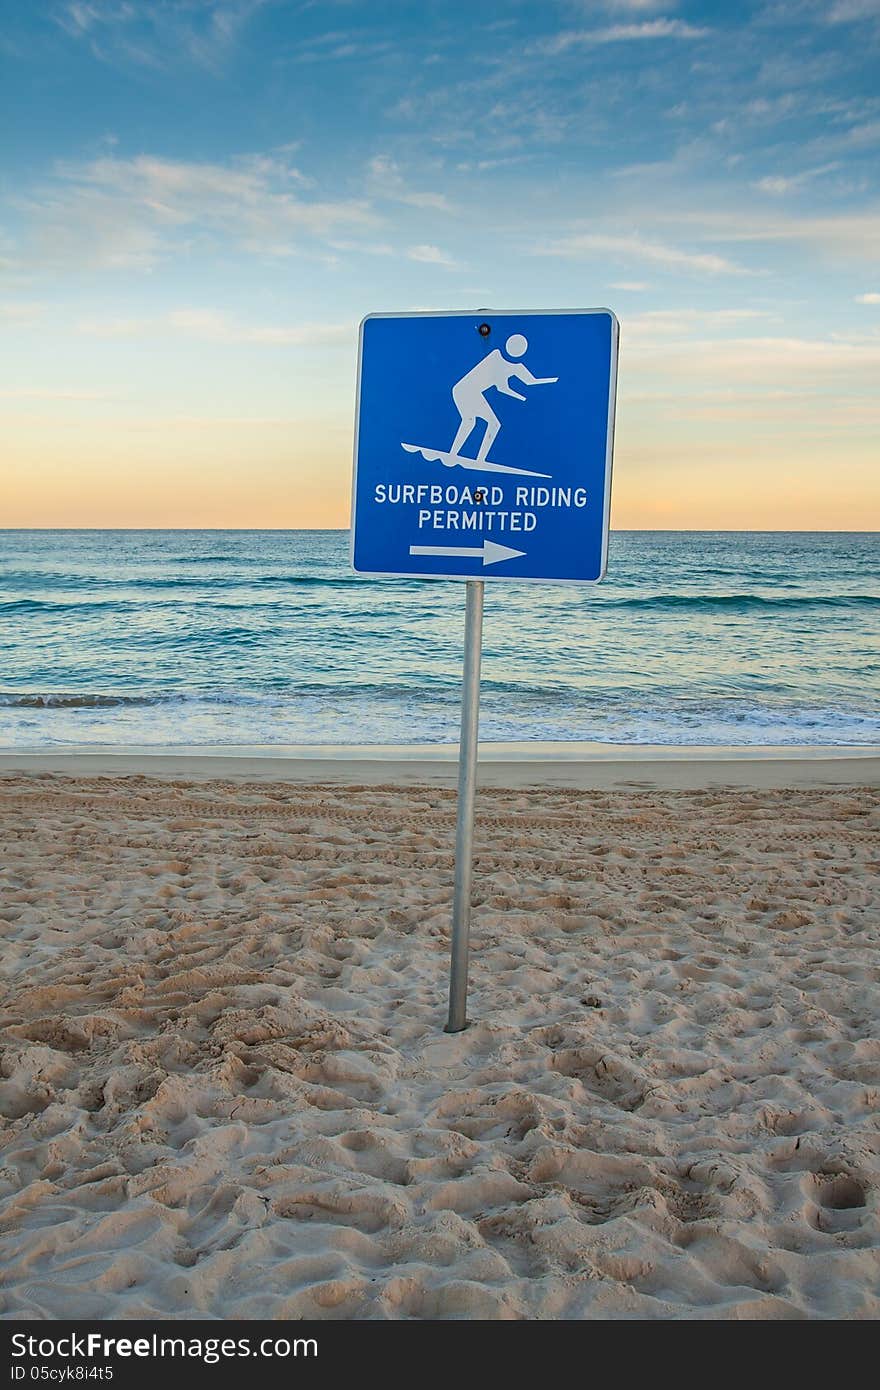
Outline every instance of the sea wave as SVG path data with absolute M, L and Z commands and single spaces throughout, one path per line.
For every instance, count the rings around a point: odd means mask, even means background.
M 842 593 L 765 595 L 753 593 L 661 594 L 622 596 L 599 592 L 591 592 L 590 602 L 601 609 L 651 612 L 676 611 L 747 613 L 770 611 L 793 613 L 810 610 L 846 610 L 859 609 L 880 610 L 880 594 Z M 90 613 L 100 609 L 119 612 L 142 611 L 144 602 L 136 598 L 86 597 L 72 601 L 48 598 L 20 598 L 0 603 L 0 616 L 37 614 Z M 343 589 L 381 582 L 363 579 L 290 576 L 258 576 L 240 581 L 242 587 L 262 590 L 270 587 Z M 163 579 L 138 577 L 136 581 L 127 581 L 125 587 L 153 589 L 222 589 L 235 587 L 236 580 Z M 236 603 L 225 600 L 211 602 L 209 612 L 225 608 L 246 610 L 271 608 L 273 604 L 245 599 Z M 165 605 L 152 599 L 152 606 L 158 608 L 174 604 L 177 600 L 170 597 Z M 412 581 L 413 588 L 421 587 L 422 581 Z M 397 581 L 395 588 L 407 582 Z
M 344 685 L 309 682 L 294 688 L 253 690 L 35 691 L 0 691 L 0 743 L 28 741 L 39 726 L 51 740 L 73 737 L 87 741 L 91 730 L 95 741 L 252 743 L 319 742 L 453 742 L 457 736 L 461 684 L 451 679 L 443 684 L 371 683 Z M 490 681 L 483 684 L 483 738 L 491 740 L 566 739 L 607 742 L 700 743 L 704 742 L 761 743 L 835 742 L 868 744 L 880 742 L 880 704 L 869 699 L 791 703 L 768 692 L 763 698 L 709 697 L 673 700 L 657 689 L 647 699 L 625 689 L 574 691 L 569 688 Z
M 325 679 L 276 680 L 272 683 L 171 688 L 54 690 L 0 690 L 0 708 L 53 709 L 140 707 L 171 704 L 228 707 L 259 707 L 329 699 L 347 703 L 373 702 L 397 707 L 429 701 L 460 702 L 462 677 L 455 670 L 447 674 L 427 672 L 383 680 L 343 679 L 329 672 Z M 575 711 L 610 708 L 628 710 L 643 702 L 646 692 L 628 684 L 595 681 L 576 686 L 542 672 L 529 681 L 482 677 L 481 696 L 490 707 L 507 700 L 513 708 L 549 707 Z M 809 698 L 793 699 L 785 683 L 767 676 L 761 682 L 753 681 L 748 695 L 719 692 L 688 697 L 675 688 L 655 683 L 649 689 L 655 705 L 682 717 L 705 708 L 722 709 L 731 717 L 758 704 L 777 713 L 785 710 L 824 709 L 827 705 Z M 839 706 L 880 718 L 880 699 L 866 687 L 863 700 L 842 699 Z M 880 665 L 873 663 L 862 668 L 866 676 L 880 672 Z
M 0 707 L 16 709 L 106 709 L 124 706 L 138 707 L 171 702 L 180 698 L 173 696 L 144 696 L 107 694 L 90 692 L 73 694 L 55 693 L 0 693 Z
M 610 606 L 623 609 L 656 611 L 669 610 L 731 611 L 750 612 L 764 610 L 783 609 L 789 612 L 806 609 L 880 608 L 880 595 L 864 594 L 797 594 L 768 596 L 751 593 L 719 594 L 662 594 L 610 599 Z

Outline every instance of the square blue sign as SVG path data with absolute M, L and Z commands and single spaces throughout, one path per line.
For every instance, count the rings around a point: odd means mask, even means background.
M 619 322 L 609 309 L 571 311 L 395 314 L 371 314 L 361 324 L 352 509 L 352 564 L 355 572 L 379 576 L 595 583 L 604 576 L 607 554 Z

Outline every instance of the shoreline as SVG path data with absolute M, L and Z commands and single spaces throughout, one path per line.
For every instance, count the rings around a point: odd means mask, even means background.
M 582 790 L 646 787 L 686 790 L 718 786 L 773 788 L 880 784 L 880 749 L 868 746 L 627 745 L 537 742 L 533 743 L 482 743 L 479 752 L 479 784 L 491 788 L 566 788 Z M 417 785 L 456 786 L 458 745 L 399 745 L 311 745 L 101 746 L 0 749 L 0 777 L 23 774 L 102 777 L 131 776 L 171 779 L 286 782 L 302 784 Z

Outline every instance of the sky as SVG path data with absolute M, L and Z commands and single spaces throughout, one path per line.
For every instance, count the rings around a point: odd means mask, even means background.
M 612 307 L 621 321 L 621 339 L 612 523 L 617 528 L 877 530 L 880 511 L 880 0 L 784 0 L 739 4 L 659 0 L 442 0 L 33 0 L 0 8 L 0 526 L 343 527 L 348 520 L 358 321 L 369 311 Z

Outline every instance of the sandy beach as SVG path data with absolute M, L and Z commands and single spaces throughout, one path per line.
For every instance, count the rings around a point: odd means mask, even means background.
M 0 911 L 3 927 L 0 1207 L 0 1314 L 7 1318 L 871 1318 L 880 1314 L 880 1183 L 877 882 L 880 799 L 877 756 L 697 758 L 672 759 L 498 760 L 483 767 L 478 798 L 470 1028 L 444 1035 L 455 805 L 451 762 L 353 760 L 325 771 L 321 759 L 262 767 L 179 758 L 171 766 L 132 754 L 2 756 Z

